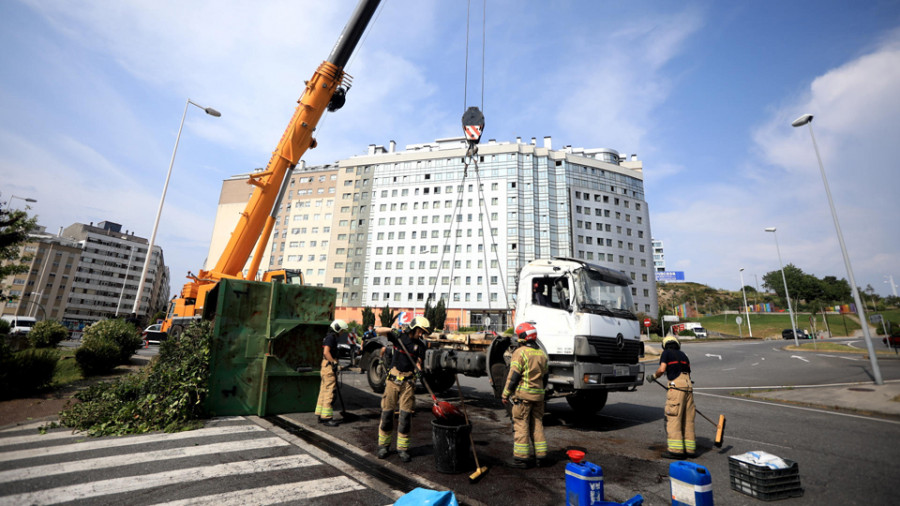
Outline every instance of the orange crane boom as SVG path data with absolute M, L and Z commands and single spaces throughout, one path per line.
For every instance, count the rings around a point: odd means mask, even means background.
M 200 270 L 196 276 L 189 274 L 190 281 L 184 285 L 181 296 L 172 301 L 163 330 L 168 330 L 177 318 L 194 318 L 202 313 L 206 295 L 220 279 L 231 278 L 243 279 L 242 271 L 258 242 L 257 256 L 261 255 L 269 234 L 262 237 L 268 218 L 276 213 L 275 206 L 283 189 L 285 178 L 307 150 L 316 146 L 314 134 L 317 125 L 324 112 L 337 110 L 344 104 L 345 94 L 349 87 L 345 80 L 344 68 L 381 0 L 360 0 L 355 10 L 326 61 L 321 64 L 308 81 L 294 114 L 264 171 L 250 176 L 249 184 L 256 186 L 217 264 L 211 270 Z

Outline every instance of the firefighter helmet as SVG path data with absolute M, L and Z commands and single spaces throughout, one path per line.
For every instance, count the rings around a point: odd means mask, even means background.
M 413 330 L 417 328 L 421 328 L 423 330 L 427 333 L 431 332 L 430 331 L 430 323 L 428 319 L 423 316 L 415 316 L 409 325 L 409 329 Z
M 516 336 L 521 340 L 529 341 L 533 341 L 537 339 L 537 331 L 535 327 L 532 323 L 528 322 L 523 322 L 518 325 L 515 330 Z
M 672 336 L 668 336 L 663 339 L 662 344 L 664 349 L 669 347 L 670 343 L 675 349 L 680 349 L 680 343 L 676 337 Z
M 340 319 L 335 319 L 329 327 L 335 332 L 340 333 L 344 332 L 348 330 L 348 324 L 344 320 Z

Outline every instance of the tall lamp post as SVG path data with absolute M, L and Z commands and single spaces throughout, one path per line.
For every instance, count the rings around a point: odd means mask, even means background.
M 27 203 L 36 203 L 37 201 L 38 200 L 32 198 L 20 197 L 15 195 L 11 195 L 9 199 L 7 201 L 7 206 L 11 206 L 11 201 L 14 199 L 18 199 L 22 200 Z
M 808 125 L 812 141 L 817 158 L 829 205 L 843 257 L 856 307 L 858 316 L 863 332 L 872 367 L 875 384 L 882 385 L 883 381 L 877 361 L 865 314 L 865 309 L 862 304 L 853 273 L 850 261 L 835 208 L 824 168 L 814 135 L 811 123 L 813 118 L 813 114 L 805 114 L 792 122 L 793 128 Z
M 742 275 L 744 268 L 740 268 L 739 273 L 740 273 L 742 296 L 743 294 L 743 301 L 745 309 L 745 313 L 747 318 L 749 337 L 752 338 L 752 327 L 750 323 L 749 312 L 749 308 L 748 308 L 743 277 Z
M 151 236 L 149 241 L 148 248 L 139 283 L 132 312 L 137 315 L 139 311 L 143 291 L 152 256 L 152 250 L 154 245 L 161 214 L 174 162 L 187 111 L 190 104 L 204 110 L 208 114 L 215 117 L 220 117 L 221 113 L 215 109 L 207 107 L 205 108 L 194 102 L 188 99 L 186 103 L 176 140 L 158 208 Z
M 770 227 L 765 229 L 766 232 L 771 232 L 775 238 L 776 248 L 778 254 L 785 291 L 785 296 L 787 301 L 790 317 L 792 332 L 794 337 L 795 345 L 799 347 L 799 343 L 797 335 L 797 330 L 786 280 L 783 264 L 777 239 L 776 228 L 774 227 Z

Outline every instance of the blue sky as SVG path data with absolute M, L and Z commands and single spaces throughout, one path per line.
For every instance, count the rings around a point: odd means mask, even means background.
M 751 2 L 489 1 L 487 6 L 484 90 L 485 136 L 502 141 L 551 135 L 555 146 L 609 147 L 642 159 L 653 236 L 665 242 L 668 269 L 685 271 L 686 279 L 736 291 L 742 266 L 746 285 L 779 266 L 773 237 L 762 229 L 776 226 L 783 260 L 818 276 L 846 274 L 808 129 L 792 129 L 791 120 L 810 112 L 858 284 L 889 295 L 888 274 L 900 285 L 900 174 L 900 1 L 757 1 Z M 15 195 L 39 199 L 31 208 L 50 231 L 78 222 L 112 221 L 149 238 L 185 99 L 221 110 L 221 119 L 191 107 L 185 123 L 157 239 L 165 251 L 175 290 L 205 262 L 222 179 L 266 164 L 292 113 L 305 81 L 328 54 L 356 1 L 17 1 L 0 4 L 0 201 Z M 387 0 L 348 68 L 355 81 L 344 110 L 326 116 L 318 129 L 319 146 L 304 158 L 311 165 L 364 153 L 368 144 L 412 144 L 460 134 L 459 119 L 464 109 L 465 1 Z M 481 105 L 481 3 L 473 1 L 468 105 Z

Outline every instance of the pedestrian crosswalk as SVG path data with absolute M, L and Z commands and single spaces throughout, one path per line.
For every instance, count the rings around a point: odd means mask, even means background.
M 388 497 L 316 458 L 282 438 L 242 417 L 213 419 L 205 428 L 180 433 L 91 438 L 64 428 L 53 429 L 42 435 L 35 424 L 0 431 L 0 505 L 79 503 L 84 504 L 210 504 L 221 505 L 254 504 L 390 504 Z

